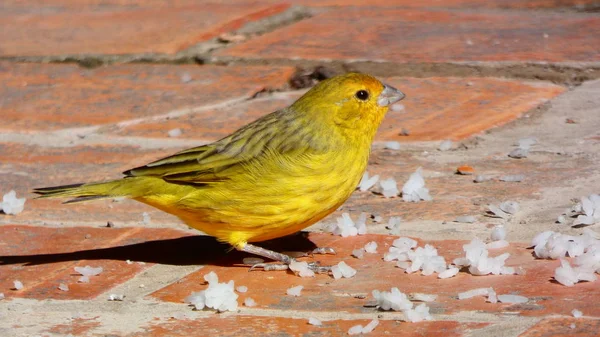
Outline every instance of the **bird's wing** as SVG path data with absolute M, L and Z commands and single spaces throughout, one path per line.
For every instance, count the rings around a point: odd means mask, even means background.
M 185 150 L 168 157 L 155 161 L 144 166 L 139 167 L 123 172 L 127 176 L 156 176 L 170 182 L 202 185 L 227 180 L 232 171 L 242 170 L 259 156 L 267 151 L 281 147 L 281 139 L 286 139 L 282 134 L 291 130 L 278 130 L 277 125 L 281 123 L 282 112 L 278 111 L 254 122 L 237 131 L 233 134 L 214 143 Z M 287 153 L 287 149 L 282 149 Z

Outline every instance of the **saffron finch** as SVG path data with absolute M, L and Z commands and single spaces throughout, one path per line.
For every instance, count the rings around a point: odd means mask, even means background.
M 66 203 L 78 202 L 104 198 L 125 197 L 150 205 L 178 217 L 188 225 L 231 245 L 236 249 L 289 264 L 294 260 L 289 256 L 249 244 L 292 234 L 311 225 L 333 212 L 347 200 L 358 184 L 367 165 L 372 141 L 380 124 L 390 105 L 402 99 L 403 93 L 369 75 L 357 73 L 348 73 L 320 82 L 290 106 L 267 115 L 243 127 L 232 134 L 213 143 L 185 150 L 170 156 L 124 172 L 125 177 L 117 180 L 34 189 L 42 198 L 55 197 L 72 197 Z

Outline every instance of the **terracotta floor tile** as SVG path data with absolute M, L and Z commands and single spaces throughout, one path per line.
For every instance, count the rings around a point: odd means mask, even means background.
M 301 93 L 278 94 L 271 99 L 263 99 L 253 100 L 216 110 L 188 114 L 183 116 L 161 121 L 153 121 L 138 124 L 111 131 L 119 135 L 163 138 L 168 137 L 168 131 L 177 128 L 181 130 L 182 134 L 181 138 L 195 138 L 207 141 L 214 141 L 223 138 L 243 126 L 267 114 L 288 106 L 301 96 Z
M 598 336 L 598 331 L 600 331 L 600 321 L 598 320 L 567 318 L 549 318 L 542 321 L 526 331 L 526 332 L 520 335 L 522 337 L 591 337 Z
M 68 335 L 70 334 L 75 336 L 82 335 L 89 335 L 93 330 L 101 325 L 101 323 L 92 319 L 75 318 L 70 322 L 66 324 L 58 324 L 47 330 L 47 332 L 54 334 L 64 335 Z
M 310 233 L 309 240 L 320 247 L 335 247 L 337 255 L 318 256 L 314 258 L 328 266 L 344 260 L 358 271 L 354 278 L 335 280 L 329 275 L 318 275 L 314 278 L 301 278 L 286 272 L 276 272 L 248 271 L 248 267 L 240 265 L 243 254 L 230 253 L 226 261 L 221 261 L 219 266 L 209 266 L 189 275 L 177 283 L 170 285 L 150 295 L 159 300 L 181 303 L 191 293 L 205 288 L 203 276 L 212 271 L 216 272 L 222 283 L 233 279 L 236 286 L 243 285 L 249 289 L 245 295 L 253 298 L 257 303 L 257 308 L 285 310 L 350 312 L 355 313 L 377 313 L 376 309 L 368 306 L 373 301 L 371 293 L 375 289 L 388 291 L 392 287 L 399 287 L 402 292 L 409 293 L 415 292 L 437 294 L 439 299 L 429 304 L 433 313 L 446 314 L 463 311 L 512 312 L 527 316 L 541 316 L 549 314 L 569 314 L 572 309 L 578 308 L 590 316 L 600 316 L 600 308 L 587 299 L 600 295 L 600 290 L 595 283 L 583 283 L 570 288 L 552 282 L 553 271 L 559 265 L 558 261 L 537 260 L 532 257 L 532 250 L 526 249 L 527 244 L 514 243 L 507 249 L 493 251 L 490 255 L 495 256 L 508 251 L 511 255 L 506 265 L 524 267 L 527 275 L 474 276 L 464 273 L 450 279 L 440 280 L 434 275 L 407 274 L 395 267 L 395 263 L 382 261 L 382 257 L 396 237 L 381 235 L 369 235 L 347 238 L 325 234 Z M 498 294 L 518 294 L 531 298 L 530 303 L 519 305 L 485 303 L 484 297 L 462 300 L 456 299 L 457 293 L 480 287 L 493 287 Z M 464 241 L 445 240 L 425 242 L 421 241 L 420 245 L 428 243 L 437 248 L 440 255 L 444 256 L 448 262 L 463 255 L 462 246 Z M 352 250 L 363 246 L 374 239 L 378 244 L 378 254 L 365 254 L 365 258 L 359 260 L 351 257 Z M 305 286 L 300 297 L 286 296 L 286 289 L 298 285 Z M 287 249 L 285 241 L 301 240 L 293 237 L 277 241 L 274 248 Z M 309 262 L 312 258 L 303 258 Z
M 459 140 L 507 123 L 521 116 L 552 98 L 564 92 L 565 88 L 545 83 L 530 83 L 518 81 L 481 78 L 444 78 L 406 79 L 396 77 L 385 81 L 402 90 L 408 96 L 401 102 L 406 108 L 399 113 L 394 111 L 389 112 L 380 128 L 378 135 L 379 140 L 413 141 L 450 139 Z M 410 131 L 408 136 L 401 135 L 402 128 Z
M 93 69 L 83 69 L 75 65 L 5 63 L 0 63 L 0 95 L 4 100 L 0 108 L 0 114 L 4 117 L 0 129 L 13 131 L 54 130 L 63 128 L 86 127 L 163 114 L 175 110 L 212 104 L 250 96 L 266 88 L 277 88 L 285 85 L 294 68 L 278 67 L 230 67 L 185 65 L 181 66 L 136 64 L 115 65 Z M 187 82 L 182 80 L 182 76 L 188 76 L 192 79 Z
M 570 7 L 579 8 L 584 8 L 587 6 L 592 6 L 597 3 L 593 0 L 557 0 L 553 1 L 539 0 L 504 0 L 496 1 L 474 0 L 426 0 L 422 1 L 400 0 L 391 1 L 387 0 L 379 0 L 366 2 L 358 0 L 328 0 L 324 1 L 316 0 L 300 0 L 298 1 L 289 1 L 292 3 L 299 3 L 309 6 L 365 6 L 400 7 L 433 8 L 438 7 L 467 9 L 472 8 L 525 8 L 529 9 Z
M 370 191 L 366 192 L 356 191 L 340 209 L 324 221 L 330 223 L 343 212 L 349 212 L 355 217 L 360 211 L 383 216 L 386 222 L 389 216 L 401 216 L 405 221 L 426 220 L 451 221 L 462 215 L 475 215 L 479 221 L 486 222 L 485 214 L 488 204 L 498 204 L 503 201 L 510 200 L 522 201 L 542 198 L 540 191 L 555 186 L 565 186 L 572 177 L 589 177 L 594 175 L 597 170 L 594 163 L 585 158 L 574 158 L 562 156 L 552 156 L 551 160 L 547 159 L 547 153 L 531 154 L 527 160 L 510 159 L 507 155 L 513 148 L 507 148 L 505 153 L 494 153 L 478 158 L 471 157 L 464 162 L 454 163 L 440 163 L 435 160 L 437 154 L 427 154 L 420 152 L 385 150 L 380 149 L 373 151 L 367 169 L 370 176 L 379 175 L 381 179 L 394 178 L 400 190 L 408 178 L 418 167 L 422 167 L 426 185 L 434 199 L 428 202 L 408 203 L 399 198 L 385 198 Z M 474 177 L 455 174 L 456 168 L 462 164 L 468 164 L 474 167 L 477 174 L 493 176 L 493 180 L 480 183 L 473 183 Z M 502 182 L 498 178 L 505 175 L 524 175 L 523 182 Z M 541 219 L 547 219 L 549 224 L 555 221 L 558 214 L 536 214 Z M 451 155 L 461 159 L 462 154 L 460 150 L 456 150 Z
M 530 83 L 518 81 L 481 78 L 395 78 L 382 79 L 406 93 L 407 98 L 401 102 L 404 107 L 402 111 L 390 111 L 384 120 L 375 140 L 420 141 L 427 140 L 462 139 L 507 123 L 521 116 L 530 110 L 565 91 L 564 87 L 543 83 Z M 299 97 L 301 93 L 292 93 L 284 95 L 280 94 L 273 97 L 246 102 L 214 111 L 205 111 L 167 120 L 155 121 L 128 126 L 120 130 L 113 131 L 120 135 L 152 137 L 168 137 L 168 131 L 178 127 L 184 132 L 181 137 L 208 140 L 216 140 L 226 136 L 240 127 L 264 115 L 290 105 Z M 407 136 L 400 135 L 404 128 L 411 133 Z
M 243 316 L 229 316 L 221 317 L 217 314 L 215 317 L 193 320 L 185 320 L 161 322 L 145 328 L 147 333 L 136 334 L 136 336 L 189 336 L 201 331 L 205 335 L 234 336 L 271 336 L 275 335 L 294 336 L 345 336 L 350 328 L 355 325 L 367 325 L 371 320 L 340 320 L 324 321 L 322 326 L 309 325 L 307 319 L 300 319 L 277 317 Z M 415 323 L 408 323 L 393 321 L 380 321 L 379 325 L 367 336 L 431 336 L 442 334 L 449 336 L 463 336 L 472 330 L 476 330 L 485 326 L 485 323 L 461 323 L 453 321 L 442 321 Z
M 181 231 L 165 229 L 120 228 L 86 228 L 82 227 L 52 228 L 3 225 L 0 246 L 0 287 L 7 298 L 16 297 L 40 299 L 91 299 L 124 282 L 148 268 L 153 263 L 141 264 L 137 262 L 129 264 L 125 260 L 144 261 L 151 250 L 144 254 L 129 248 L 147 245 L 146 241 L 175 239 L 186 235 Z M 83 267 L 87 265 L 104 268 L 103 272 L 96 276 L 90 276 L 90 283 L 78 283 L 79 275 L 73 268 L 77 266 Z M 14 280 L 20 280 L 25 287 L 20 290 L 11 290 Z M 69 291 L 58 290 L 60 282 L 68 285 Z
M 288 8 L 287 4 L 267 4 L 256 1 L 229 3 L 202 1 L 178 1 L 174 2 L 154 1 L 131 3 L 114 1 L 85 3 L 68 1 L 53 2 L 53 6 L 40 1 L 25 1 L 17 2 L 9 1 L 0 11 L 0 38 L 3 42 L 0 55 L 5 56 L 41 56 L 54 55 L 99 54 L 163 53 L 172 54 L 215 37 L 222 33 L 237 29 L 248 23 L 282 12 Z
M 600 36 L 588 32 L 600 29 L 600 20 L 597 16 L 582 14 L 550 13 L 508 12 L 482 13 L 447 11 L 422 11 L 397 8 L 355 7 L 329 11 L 232 47 L 218 51 L 215 55 L 251 59 L 261 58 L 272 59 L 341 60 L 351 61 L 362 60 L 404 63 L 494 61 L 539 62 L 600 61 L 600 51 L 596 46 L 600 44 Z
M 112 221 L 117 228 L 124 222 L 142 222 L 142 212 L 148 212 L 152 222 L 171 223 L 181 223 L 178 219 L 151 207 L 129 200 L 118 201 L 106 200 L 68 205 L 61 204 L 66 199 L 43 199 L 33 200 L 34 194 L 30 193 L 33 188 L 115 179 L 122 177 L 121 172 L 157 159 L 175 151 L 173 150 L 144 150 L 131 146 L 78 146 L 63 148 L 48 148 L 3 142 L 0 146 L 0 155 L 3 159 L 0 165 L 0 183 L 2 195 L 13 188 L 19 197 L 27 197 L 24 211 L 16 216 L 0 215 L 0 223 L 10 223 L 14 221 L 19 223 L 74 222 L 106 224 L 107 221 Z

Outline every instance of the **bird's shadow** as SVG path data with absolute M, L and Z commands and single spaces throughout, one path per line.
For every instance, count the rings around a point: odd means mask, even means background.
M 234 264 L 240 264 L 243 258 L 251 255 L 233 250 L 231 246 L 220 242 L 209 236 L 198 235 L 196 236 L 185 236 L 179 238 L 149 241 L 128 245 L 60 253 L 7 256 L 0 256 L 0 265 L 11 265 L 20 264 L 28 266 L 80 260 L 129 260 L 138 262 L 155 263 L 169 265 L 207 265 L 230 266 Z M 285 251 L 295 251 L 308 252 L 317 247 L 310 241 L 304 232 L 293 235 L 269 241 L 258 243 L 261 247 L 280 252 Z

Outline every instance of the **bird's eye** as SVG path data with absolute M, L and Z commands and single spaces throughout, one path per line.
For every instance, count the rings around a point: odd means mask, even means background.
M 356 92 L 355 96 L 360 100 L 365 101 L 369 98 L 369 94 L 368 91 L 364 90 L 360 90 Z

